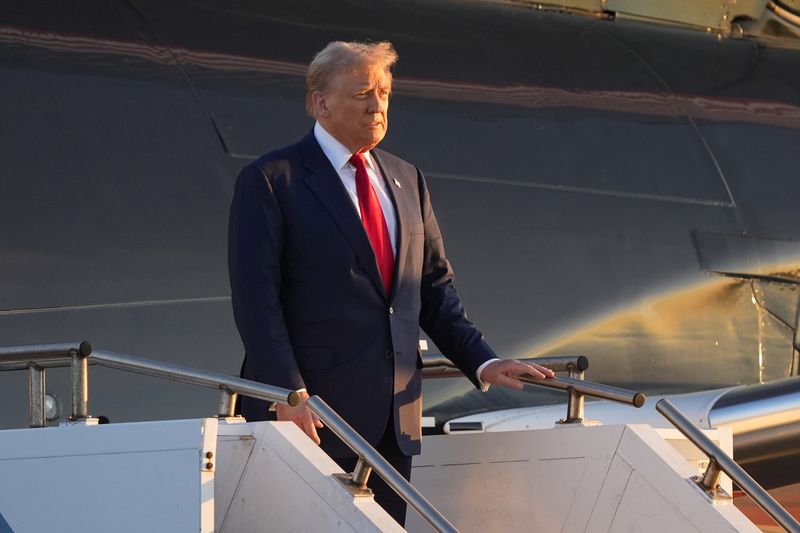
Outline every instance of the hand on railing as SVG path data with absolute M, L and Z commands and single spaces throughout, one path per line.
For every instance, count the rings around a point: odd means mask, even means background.
M 278 421 L 289 421 L 293 422 L 313 441 L 318 445 L 321 442 L 316 430 L 321 429 L 323 425 L 318 416 L 308 407 L 306 403 L 309 398 L 309 394 L 304 390 L 297 391 L 301 399 L 297 405 L 291 406 L 279 403 L 275 404 L 275 409 Z
M 519 360 L 507 359 L 491 363 L 482 370 L 480 378 L 484 384 L 497 384 L 521 391 L 524 384 L 533 385 L 562 390 L 568 393 L 567 417 L 562 421 L 568 423 L 582 422 L 584 416 L 584 395 L 630 404 L 638 408 L 644 404 L 646 399 L 643 393 L 583 380 L 584 372 L 589 366 L 587 357 L 582 356 L 561 356 Z M 423 371 L 423 378 L 449 378 L 463 375 L 448 359 L 441 355 L 427 355 L 422 355 Z M 570 377 L 556 377 L 553 371 L 568 372 Z
M 535 363 L 528 363 L 513 359 L 507 359 L 505 360 L 497 360 L 490 363 L 483 369 L 480 375 L 480 381 L 485 385 L 498 385 L 517 390 L 523 390 L 525 383 L 517 377 L 526 374 L 536 379 L 546 379 L 555 377 L 555 373 L 551 370 Z

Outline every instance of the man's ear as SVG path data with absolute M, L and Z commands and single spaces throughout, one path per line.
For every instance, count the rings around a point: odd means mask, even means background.
M 312 94 L 312 101 L 314 108 L 315 112 L 315 116 L 321 116 L 325 117 L 329 115 L 328 107 L 328 103 L 326 98 L 324 94 L 320 91 L 314 91 Z

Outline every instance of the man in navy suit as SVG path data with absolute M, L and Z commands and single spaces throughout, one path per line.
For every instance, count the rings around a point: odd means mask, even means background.
M 485 390 L 492 383 L 522 389 L 517 375 L 524 373 L 543 379 L 554 374 L 539 366 L 498 359 L 478 329 L 468 320 L 453 283 L 453 272 L 445 255 L 442 239 L 423 174 L 413 165 L 375 148 L 386 134 L 392 79 L 390 68 L 398 58 L 391 44 L 332 42 L 314 57 L 307 74 L 307 110 L 317 121 L 312 131 L 299 142 L 265 155 L 244 169 L 238 177 L 230 214 L 229 239 L 229 265 L 234 315 L 246 352 L 241 375 L 248 379 L 321 396 L 408 479 L 413 455 L 420 453 L 421 363 L 417 347 L 420 327 L 477 387 Z M 356 463 L 352 453 L 302 403 L 295 407 L 276 405 L 276 419 L 294 422 L 348 471 Z M 406 505 L 374 475 L 370 477 L 377 499 L 402 525 Z M 266 403 L 244 398 L 241 410 L 248 420 L 268 419 Z

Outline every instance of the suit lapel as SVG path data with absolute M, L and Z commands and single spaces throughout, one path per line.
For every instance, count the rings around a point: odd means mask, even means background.
M 406 195 L 401 192 L 397 184 L 400 174 L 389 159 L 385 161 L 381 160 L 378 150 L 373 150 L 372 153 L 384 178 L 386 186 L 395 208 L 397 223 L 397 250 L 395 260 L 394 278 L 392 285 L 392 294 L 389 301 L 393 301 L 395 295 L 397 291 L 399 280 L 403 279 L 403 270 L 408 249 L 408 208 Z
M 304 179 L 307 185 L 315 195 L 340 229 L 345 238 L 354 250 L 376 288 L 385 296 L 385 290 L 382 283 L 374 252 L 360 218 L 340 178 L 320 147 L 312 132 L 303 139 L 302 144 L 303 165 L 312 173 Z

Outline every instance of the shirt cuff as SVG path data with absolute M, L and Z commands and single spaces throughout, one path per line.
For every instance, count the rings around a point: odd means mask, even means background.
M 489 384 L 484 384 L 480 377 L 483 370 L 490 364 L 501 360 L 498 358 L 494 358 L 489 360 L 488 360 L 481 364 L 476 371 L 476 378 L 482 392 L 487 392 L 490 386 Z

